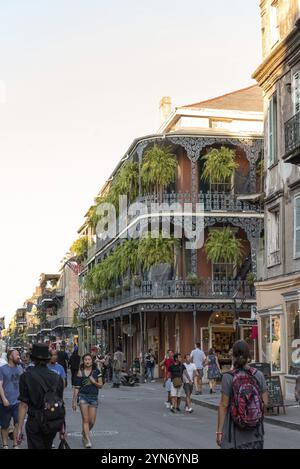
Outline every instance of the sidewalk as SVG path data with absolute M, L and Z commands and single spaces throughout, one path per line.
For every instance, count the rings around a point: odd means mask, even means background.
M 264 420 L 266 423 L 288 428 L 294 430 L 300 431 L 300 405 L 295 402 L 297 401 L 285 401 L 286 408 L 286 414 L 283 413 L 283 408 L 280 408 L 280 413 L 281 414 L 277 415 L 277 409 L 275 409 L 276 414 L 272 415 L 266 415 Z M 220 387 L 216 387 L 216 394 L 209 394 L 209 388 L 205 385 L 203 388 L 203 395 L 192 395 L 192 401 L 194 404 L 209 408 L 214 410 L 218 409 L 220 398 Z

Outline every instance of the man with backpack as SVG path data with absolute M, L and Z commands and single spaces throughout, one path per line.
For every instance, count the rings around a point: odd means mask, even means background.
M 51 449 L 53 441 L 57 433 L 60 432 L 62 438 L 64 434 L 65 414 L 65 409 L 63 399 L 64 382 L 61 376 L 48 369 L 47 365 L 52 357 L 46 344 L 34 344 L 32 351 L 31 358 L 35 366 L 28 368 L 26 372 L 20 377 L 20 394 L 18 442 L 20 444 L 23 438 L 23 427 L 26 414 L 28 413 L 26 425 L 26 429 L 28 449 Z
M 233 347 L 233 369 L 223 375 L 221 393 L 221 399 L 218 414 L 218 426 L 216 434 L 216 443 L 223 449 L 263 449 L 264 441 L 264 428 L 263 424 L 264 414 L 264 408 L 268 403 L 268 396 L 266 382 L 263 374 L 258 370 L 249 366 L 250 358 L 250 352 L 248 344 L 245 341 L 241 340 L 235 343 Z

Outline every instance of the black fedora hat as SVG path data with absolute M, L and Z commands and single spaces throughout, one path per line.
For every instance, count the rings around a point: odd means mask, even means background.
M 49 350 L 48 345 L 40 343 L 36 344 L 33 344 L 32 350 L 31 353 L 31 358 L 33 358 L 43 360 L 48 360 L 51 358 L 51 354 Z

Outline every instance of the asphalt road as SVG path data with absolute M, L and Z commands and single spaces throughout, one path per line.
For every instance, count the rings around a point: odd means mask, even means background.
M 136 449 L 140 448 L 149 449 L 217 449 L 215 442 L 215 437 L 217 413 L 213 410 L 194 405 L 194 413 L 186 415 L 184 412 L 173 414 L 165 408 L 165 392 L 161 383 L 148 383 L 133 388 L 123 387 L 116 389 L 112 389 L 110 384 L 106 384 L 100 392 L 100 405 L 98 409 L 97 420 L 92 436 L 93 448 L 106 449 Z M 265 448 L 272 449 L 300 449 L 300 432 L 267 424 L 265 424 Z M 65 400 L 67 407 L 67 425 L 68 441 L 72 449 L 82 448 L 81 433 L 81 419 L 79 410 L 74 413 L 71 409 L 71 390 L 69 385 L 65 393 Z

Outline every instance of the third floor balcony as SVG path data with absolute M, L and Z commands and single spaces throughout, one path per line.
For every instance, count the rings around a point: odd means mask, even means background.
M 300 164 L 300 112 L 298 112 L 289 120 L 284 124 L 285 130 L 285 153 L 284 158 L 285 162 L 288 162 L 294 164 Z

